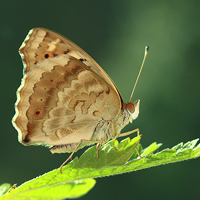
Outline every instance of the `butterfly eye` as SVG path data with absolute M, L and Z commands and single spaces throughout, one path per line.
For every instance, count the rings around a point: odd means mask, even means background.
M 127 103 L 127 108 L 128 110 L 131 114 L 134 113 L 135 109 L 135 107 L 133 103 L 132 102 L 128 102 L 130 103 Z
M 138 117 L 139 113 L 139 108 L 140 100 L 136 100 L 133 104 L 132 102 L 127 103 L 126 108 L 127 106 L 127 111 L 128 111 L 130 115 L 130 119 L 129 117 L 131 124 L 132 122 L 132 120 L 136 119 Z
M 43 54 L 43 59 L 46 59 L 56 56 L 54 53 L 46 51 L 44 51 Z

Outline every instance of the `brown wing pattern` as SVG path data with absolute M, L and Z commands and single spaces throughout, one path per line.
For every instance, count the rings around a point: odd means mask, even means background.
M 67 54 L 47 59 L 34 66 L 24 77 L 21 85 L 17 93 L 18 99 L 16 103 L 16 113 L 13 120 L 15 126 L 19 133 L 19 141 L 26 145 L 35 144 L 43 144 L 49 146 L 72 143 L 76 143 L 83 139 L 90 139 L 97 124 L 102 120 L 110 120 L 117 115 L 121 107 L 119 96 L 115 89 L 89 67 L 79 60 Z M 30 62 L 28 66 L 30 67 Z
M 46 59 L 60 55 L 65 54 L 72 56 L 79 60 L 81 60 L 84 64 L 88 66 L 97 74 L 110 85 L 114 88 L 121 98 L 120 94 L 117 88 L 113 82 L 110 78 L 100 66 L 82 49 L 77 45 L 68 39 L 61 35 L 50 30 L 45 29 L 41 28 L 36 28 L 31 30 L 30 30 L 27 36 L 21 46 L 19 50 L 19 52 L 22 58 L 24 66 L 24 74 L 31 70 L 35 64 L 39 64 L 40 63 Z

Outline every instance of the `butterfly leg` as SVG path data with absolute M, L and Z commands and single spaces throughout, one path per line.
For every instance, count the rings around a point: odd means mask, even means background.
M 95 141 L 82 139 L 77 145 L 73 151 L 70 155 L 63 163 L 60 167 L 60 172 L 62 175 L 62 167 L 71 159 L 73 155 L 76 151 L 79 146 L 82 142 L 86 142 L 97 143 L 101 143 L 102 145 L 102 140 L 99 140 Z M 98 156 L 98 153 L 97 154 Z
M 62 175 L 62 168 L 68 161 L 69 160 L 70 160 L 77 149 L 82 141 L 82 139 L 77 145 L 73 151 L 67 159 L 67 161 L 66 159 L 60 167 L 60 172 Z
M 109 128 L 112 122 L 113 125 L 113 121 L 111 121 L 113 120 L 109 121 L 108 125 L 104 134 L 104 135 L 100 141 L 101 141 L 98 146 L 97 151 L 97 159 L 99 157 L 98 154 L 99 150 L 102 145 L 103 142 L 105 138 Z
M 143 136 L 139 134 L 141 133 L 140 132 L 138 128 L 136 129 L 134 129 L 134 130 L 123 133 L 122 133 L 117 137 L 121 137 L 126 136 L 135 132 L 137 132 L 137 136 Z M 140 158 L 141 158 L 141 156 L 137 147 L 136 148 L 137 152 Z
M 97 159 L 98 157 L 98 153 L 101 146 L 104 140 L 110 126 L 113 121 L 111 120 L 108 125 L 104 134 L 104 135 L 101 140 L 99 140 L 95 141 L 82 139 L 77 145 L 73 151 L 67 159 L 67 161 L 66 159 L 60 167 L 60 172 L 62 175 L 62 167 L 71 159 L 73 155 L 76 151 L 81 143 L 84 142 L 99 143 L 99 145 L 97 151 Z
M 137 132 L 137 136 L 141 135 L 140 134 L 140 132 L 138 128 L 136 129 L 134 129 L 134 130 L 123 133 L 122 133 L 117 137 L 121 137 L 129 135 L 135 132 Z

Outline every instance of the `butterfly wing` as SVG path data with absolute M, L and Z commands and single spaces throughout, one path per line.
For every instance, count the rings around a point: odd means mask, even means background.
M 75 50 L 80 48 L 69 43 L 74 48 L 69 50 L 72 54 L 62 54 L 43 60 L 39 59 L 42 52 L 41 48 L 45 46 L 45 41 L 35 35 L 28 35 L 29 39 L 26 38 L 24 45 L 20 50 L 24 54 L 23 59 L 26 64 L 25 69 L 25 74 L 20 87 L 17 93 L 18 99 L 16 103 L 16 113 L 13 119 L 13 123 L 19 134 L 19 141 L 26 145 L 37 144 L 42 144 L 48 146 L 60 145 L 73 143 L 77 143 L 82 139 L 91 139 L 93 133 L 98 123 L 103 120 L 105 121 L 113 119 L 121 109 L 121 99 L 115 87 L 112 82 L 103 70 L 84 52 Z M 53 49 L 52 43 L 61 39 L 52 38 L 45 47 Z M 53 53 L 56 53 L 62 49 L 61 47 L 55 47 Z M 35 29 L 31 32 L 37 32 L 44 31 L 44 29 Z M 76 56 L 80 54 L 85 55 L 80 58 Z M 36 45 L 36 41 L 40 41 L 41 44 Z
M 120 98 L 122 98 L 117 88 L 113 82 L 107 74 L 97 63 L 97 62 L 82 49 L 77 45 L 68 39 L 61 35 L 50 30 L 42 28 L 36 28 L 31 30 L 30 30 L 27 36 L 21 46 L 19 50 L 20 55 L 21 55 L 24 66 L 24 74 L 31 70 L 34 66 L 35 65 L 40 63 L 49 58 L 58 56 L 59 55 L 66 54 L 76 58 L 77 59 L 81 61 L 88 66 L 97 74 L 116 90 L 117 94 L 118 92 L 120 96 Z

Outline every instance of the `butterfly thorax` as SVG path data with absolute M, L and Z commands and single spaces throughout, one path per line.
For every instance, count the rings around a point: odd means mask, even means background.
M 112 139 L 116 139 L 120 134 L 122 129 L 130 122 L 132 123 L 132 120 L 136 119 L 139 114 L 139 106 L 140 100 L 138 100 L 133 103 L 131 102 L 127 103 L 123 103 L 122 109 L 119 112 L 114 118 L 114 119 L 110 121 L 112 122 L 103 120 L 96 126 L 92 139 L 90 140 L 101 140 L 103 137 L 108 126 L 109 126 L 109 128 L 105 138 L 103 142 L 104 143 Z

